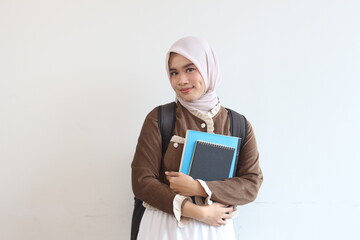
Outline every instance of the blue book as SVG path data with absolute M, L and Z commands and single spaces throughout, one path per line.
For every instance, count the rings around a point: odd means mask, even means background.
M 185 143 L 183 150 L 179 171 L 191 176 L 195 179 L 201 179 L 207 181 L 218 180 L 222 180 L 226 178 L 230 178 L 234 176 L 236 169 L 237 161 L 239 153 L 239 147 L 241 142 L 241 138 L 230 136 L 209 133 L 191 130 L 188 130 L 186 134 Z

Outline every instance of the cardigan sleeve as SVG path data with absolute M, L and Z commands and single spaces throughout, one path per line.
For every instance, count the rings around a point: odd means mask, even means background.
M 257 195 L 263 180 L 263 176 L 259 164 L 259 155 L 258 151 L 255 137 L 253 129 L 250 123 L 248 121 L 248 132 L 246 140 L 241 150 L 238 162 L 237 169 L 235 177 L 223 180 L 224 181 L 205 181 L 212 193 L 211 200 L 222 203 L 228 205 L 242 205 L 254 201 Z
M 132 171 L 132 188 L 135 196 L 141 200 L 162 211 L 173 214 L 173 201 L 176 195 L 166 184 L 162 183 L 159 179 L 161 168 L 162 151 L 161 148 L 162 141 L 160 132 L 158 128 L 157 117 L 157 110 L 155 107 L 147 116 L 144 122 L 138 141 L 133 161 L 131 165 Z

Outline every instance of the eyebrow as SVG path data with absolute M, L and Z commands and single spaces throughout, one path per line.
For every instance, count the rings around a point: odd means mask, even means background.
M 182 67 L 183 69 L 193 65 L 196 66 L 192 63 L 188 63 L 190 64 L 187 64 Z M 176 68 L 169 68 L 169 71 L 176 71 Z

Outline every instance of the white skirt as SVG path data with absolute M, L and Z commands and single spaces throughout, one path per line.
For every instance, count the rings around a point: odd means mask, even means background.
M 138 235 L 138 240 L 197 240 L 195 239 L 204 240 L 202 239 L 211 240 L 219 240 L 223 239 L 228 240 L 235 240 L 236 238 L 232 219 L 226 219 L 226 225 L 219 227 L 211 226 L 193 219 L 190 219 L 188 223 L 182 228 L 178 227 L 178 223 L 176 219 L 173 215 L 157 210 L 149 209 L 147 208 L 144 213 L 141 222 Z

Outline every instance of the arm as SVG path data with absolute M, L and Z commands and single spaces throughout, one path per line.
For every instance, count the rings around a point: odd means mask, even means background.
M 263 180 L 263 176 L 259 164 L 259 155 L 258 151 L 255 137 L 253 129 L 250 123 L 248 121 L 248 132 L 246 140 L 240 153 L 237 169 L 235 177 L 221 181 L 207 181 L 206 183 L 210 189 L 212 193 L 211 199 L 217 202 L 230 205 L 242 205 L 254 201 L 256 197 Z
M 132 169 L 132 185 L 133 191 L 136 197 L 144 201 L 154 207 L 168 213 L 173 214 L 173 200 L 176 194 L 165 184 L 159 180 L 159 176 L 161 165 L 162 152 L 161 149 L 161 136 L 157 124 L 157 109 L 155 109 L 149 113 L 144 122 L 138 141 L 133 161 L 131 165 Z

